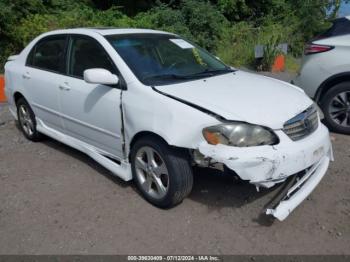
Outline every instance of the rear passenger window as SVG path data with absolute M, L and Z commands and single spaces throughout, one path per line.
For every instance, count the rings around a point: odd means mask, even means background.
M 86 37 L 73 36 L 71 41 L 70 62 L 68 71 L 69 75 L 81 78 L 83 78 L 83 74 L 85 70 L 93 68 L 103 68 L 109 71 L 114 74 L 116 74 L 116 70 L 113 63 L 110 59 L 104 48 L 93 39 Z
M 61 73 L 65 73 L 65 48 L 66 38 L 65 34 L 60 36 L 51 36 L 43 39 L 38 42 L 34 47 L 30 53 L 27 60 L 27 66 L 30 66 L 45 70 Z

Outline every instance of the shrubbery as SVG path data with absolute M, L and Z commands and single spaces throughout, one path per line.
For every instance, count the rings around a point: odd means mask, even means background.
M 137 27 L 155 29 L 172 32 L 179 34 L 189 39 L 194 40 L 194 38 L 190 30 L 186 25 L 186 22 L 180 10 L 171 8 L 164 4 L 155 7 L 146 12 L 140 13 L 133 19 L 136 23 Z
M 25 45 L 40 33 L 55 29 L 64 28 L 93 26 L 134 27 L 158 29 L 177 33 L 193 41 L 214 53 L 227 63 L 236 66 L 248 66 L 254 63 L 254 46 L 258 44 L 268 44 L 273 41 L 288 42 L 292 55 L 297 56 L 301 54 L 305 41 L 328 26 L 327 17 L 327 8 L 330 8 L 335 1 L 328 1 L 316 0 L 312 1 L 296 0 L 264 0 L 260 1 L 240 0 L 187 0 L 157 1 L 147 0 L 140 4 L 131 5 L 130 1 L 104 1 L 82 0 L 75 1 L 65 0 L 1 0 L 0 5 L 0 68 L 9 55 L 19 52 Z M 127 16 L 126 13 L 134 13 L 134 16 Z M 136 10 L 130 10 L 134 5 Z M 137 10 L 138 5 L 143 9 Z M 148 8 L 146 11 L 140 11 Z

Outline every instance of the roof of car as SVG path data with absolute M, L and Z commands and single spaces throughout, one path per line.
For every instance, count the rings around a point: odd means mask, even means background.
M 338 17 L 330 21 L 335 22 L 343 20 L 346 20 L 344 19 L 349 20 L 350 20 L 350 16 L 341 16 L 343 17 Z
M 149 29 L 129 28 L 123 28 L 103 27 L 86 27 L 82 28 L 74 28 L 70 29 L 56 30 L 49 33 L 79 33 L 94 32 L 103 35 L 125 34 L 139 34 L 143 33 L 158 34 L 172 34 L 172 33 L 161 31 Z

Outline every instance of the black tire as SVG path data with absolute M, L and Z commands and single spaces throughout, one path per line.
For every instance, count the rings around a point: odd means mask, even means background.
M 156 206 L 162 208 L 170 208 L 180 203 L 184 198 L 188 196 L 192 189 L 193 183 L 193 175 L 189 160 L 189 155 L 187 151 L 169 146 L 162 140 L 152 136 L 146 136 L 148 137 L 143 137 L 136 141 L 131 150 L 130 156 L 132 168 L 133 178 L 138 189 L 141 194 L 147 201 Z M 157 198 L 143 188 L 140 176 L 138 172 L 140 172 L 146 177 L 147 172 L 136 167 L 136 157 L 140 157 L 140 155 L 145 148 L 152 148 L 155 152 L 156 157 L 159 153 L 160 159 L 158 160 L 164 162 L 167 170 L 167 190 L 164 196 Z M 152 189 L 152 187 L 157 187 L 155 181 L 151 182 L 150 190 L 157 191 Z
M 333 99 L 339 95 L 345 92 L 349 92 L 349 94 L 347 98 L 349 100 L 344 102 L 346 103 L 350 103 L 350 82 L 343 82 L 334 86 L 329 90 L 327 92 L 323 97 L 321 101 L 321 108 L 323 112 L 325 117 L 324 121 L 330 130 L 338 133 L 349 134 L 350 134 L 350 104 L 348 104 L 348 121 L 348 126 L 341 125 L 340 123 L 341 119 L 339 122 L 337 120 L 333 119 L 330 110 L 330 106 L 331 106 L 333 102 L 334 104 Z M 346 111 L 345 110 L 345 115 L 344 119 L 346 116 Z
M 38 142 L 38 141 L 42 140 L 42 134 L 37 131 L 36 126 L 36 122 L 35 115 L 33 111 L 28 103 L 24 98 L 20 98 L 17 102 L 16 104 L 17 108 L 17 114 L 19 126 L 22 132 L 26 138 L 34 142 Z M 24 115 L 20 113 L 20 110 L 22 110 L 22 108 L 26 110 L 27 114 L 28 120 L 30 120 L 32 124 L 32 129 L 30 133 L 26 128 L 26 126 L 24 123 L 23 116 Z

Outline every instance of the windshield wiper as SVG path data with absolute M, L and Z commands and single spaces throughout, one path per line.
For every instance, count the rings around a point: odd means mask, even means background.
M 228 67 L 223 69 L 219 69 L 211 70 L 207 69 L 203 71 L 189 75 L 186 75 L 186 77 L 197 77 L 208 76 L 212 76 L 225 73 L 234 72 L 235 70 L 231 68 Z
M 187 75 L 170 74 L 166 74 L 152 75 L 146 76 L 142 78 L 143 81 L 156 80 L 186 80 L 190 79 L 199 78 L 203 77 L 212 76 L 225 73 L 233 72 L 236 71 L 228 67 L 224 69 L 210 70 L 207 69 L 201 72 L 196 73 Z
M 142 80 L 163 80 L 180 79 L 187 79 L 189 78 L 185 75 L 169 74 L 164 74 L 162 75 L 153 75 L 147 76 L 142 78 Z

